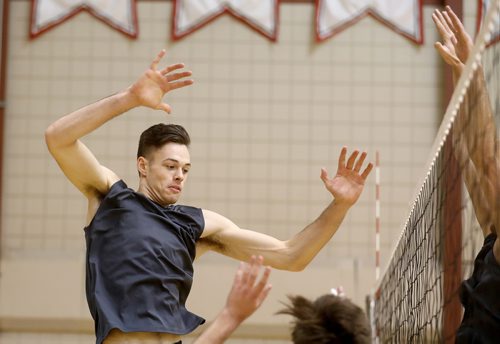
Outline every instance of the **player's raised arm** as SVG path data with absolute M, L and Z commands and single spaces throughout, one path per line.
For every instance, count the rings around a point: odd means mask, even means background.
M 340 153 L 337 174 L 331 179 L 324 168 L 321 172 L 321 178 L 326 188 L 333 196 L 333 200 L 317 219 L 301 231 L 288 240 L 283 241 L 255 231 L 242 229 L 226 218 L 216 213 L 204 210 L 205 226 L 201 242 L 205 247 L 240 260 L 248 260 L 251 255 L 262 255 L 268 265 L 278 269 L 297 271 L 304 269 L 336 232 L 350 208 L 358 200 L 364 187 L 365 181 L 372 168 L 372 163 L 368 164 L 366 168 L 362 169 L 366 155 L 364 151 L 359 157 L 359 151 L 354 151 L 346 161 L 347 148 L 345 146 Z
M 465 182 L 469 193 L 478 219 L 485 235 L 490 234 L 493 223 L 497 229 L 499 225 L 499 217 L 496 210 L 499 186 L 499 178 L 498 174 L 500 165 L 497 149 L 498 139 L 490 101 L 482 67 L 479 65 L 471 80 L 453 127 L 454 153 L 464 171 Z M 448 5 L 445 11 L 436 10 L 433 14 L 433 20 L 443 42 L 435 42 L 435 47 L 444 61 L 451 67 L 455 84 L 459 79 L 473 47 L 472 40 L 460 20 Z
M 146 71 L 128 88 L 113 95 L 86 106 L 59 119 L 50 125 L 45 132 L 46 143 L 50 152 L 68 179 L 89 199 L 97 195 L 105 195 L 110 187 L 118 178 L 116 174 L 101 165 L 92 153 L 79 139 L 90 133 L 111 119 L 137 106 L 143 106 L 168 112 L 172 111 L 170 106 L 162 101 L 163 97 L 169 91 L 192 84 L 192 80 L 186 79 L 192 72 L 176 72 L 183 67 L 183 64 L 174 64 L 158 70 L 158 65 L 165 53 L 163 49 L 157 56 Z

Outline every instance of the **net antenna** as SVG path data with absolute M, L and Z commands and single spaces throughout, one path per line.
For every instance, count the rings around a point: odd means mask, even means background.
M 461 280 L 468 277 L 477 249 L 477 243 L 481 243 L 485 227 L 498 222 L 496 211 L 499 207 L 499 197 L 494 196 L 492 202 L 481 203 L 486 196 L 474 190 L 483 190 L 485 178 L 477 178 L 471 183 L 473 168 L 484 169 L 484 173 L 499 174 L 498 121 L 500 114 L 500 44 L 492 43 L 499 34 L 500 0 L 491 0 L 480 31 L 451 99 L 431 150 L 423 175 L 417 187 L 398 240 L 392 251 L 391 257 L 371 297 L 370 312 L 373 338 L 376 343 L 446 343 L 454 341 L 454 336 L 461 320 L 461 309 L 458 292 Z M 486 103 L 492 118 L 492 126 L 477 126 L 477 113 L 484 113 Z M 477 80 L 483 81 L 487 90 L 479 94 Z M 451 245 L 452 238 L 459 238 L 458 245 Z M 488 155 L 483 151 L 488 143 L 494 143 L 489 146 Z
M 380 155 L 378 150 L 376 151 L 375 174 L 375 186 L 376 190 L 375 211 L 375 279 L 377 282 L 380 278 L 380 223 L 381 225 L 380 218 L 380 212 L 381 208 L 380 199 Z

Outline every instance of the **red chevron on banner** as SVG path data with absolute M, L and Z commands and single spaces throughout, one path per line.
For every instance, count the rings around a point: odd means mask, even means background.
M 382 23 L 403 36 L 418 44 L 423 44 L 423 0 L 388 0 L 384 1 L 372 0 L 316 0 L 316 37 L 317 41 L 322 41 L 331 37 L 357 22 L 366 16 L 370 16 Z
M 30 38 L 34 38 L 69 19 L 82 11 L 86 11 L 108 25 L 129 37 L 136 38 L 138 34 L 137 13 L 137 9 L 136 0 L 31 0 Z
M 173 40 L 178 40 L 201 28 L 221 15 L 225 13 L 229 13 L 237 19 L 247 24 L 253 29 L 273 41 L 277 40 L 279 14 L 279 0 L 206 0 L 202 1 L 186 0 L 174 0 L 173 12 L 172 35 Z

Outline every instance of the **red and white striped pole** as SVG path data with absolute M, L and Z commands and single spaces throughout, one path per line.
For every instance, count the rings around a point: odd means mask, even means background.
M 375 172 L 376 196 L 375 209 L 376 221 L 375 250 L 375 275 L 377 282 L 380 277 L 380 170 L 379 151 L 376 151 Z

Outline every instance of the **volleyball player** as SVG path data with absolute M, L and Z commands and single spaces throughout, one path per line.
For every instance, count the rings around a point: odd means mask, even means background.
M 460 293 L 461 301 L 464 307 L 464 316 L 456 335 L 456 343 L 497 343 L 500 333 L 500 243 L 497 238 L 500 227 L 499 197 L 500 193 L 499 175 L 500 169 L 499 142 L 482 68 L 480 65 L 473 77 L 454 125 L 453 134 L 454 149 L 457 160 L 463 168 L 463 176 L 479 223 L 485 237 L 483 246 L 476 257 L 472 276 L 462 283 Z M 454 81 L 457 82 L 461 75 L 472 48 L 472 40 L 451 8 L 447 7 L 443 12 L 435 11 L 433 18 L 443 42 L 436 42 L 435 46 L 445 62 L 452 67 Z
M 114 118 L 140 106 L 171 112 L 170 106 L 162 101 L 165 94 L 178 88 L 191 85 L 190 72 L 180 72 L 183 64 L 174 64 L 162 69 L 157 68 L 166 51 L 161 51 L 146 71 L 127 89 L 70 113 L 51 124 L 45 134 L 49 150 L 66 176 L 88 200 L 86 229 L 87 259 L 86 287 L 88 304 L 95 323 L 97 343 L 124 342 L 128 340 L 140 343 L 173 343 L 205 321 L 186 309 L 185 302 L 190 290 L 193 276 L 193 260 L 209 249 L 239 260 L 248 260 L 251 255 L 262 255 L 266 264 L 279 269 L 298 271 L 303 270 L 335 233 L 352 205 L 357 201 L 364 187 L 364 183 L 372 168 L 372 163 L 363 169 L 366 154 L 355 151 L 347 159 L 345 146 L 341 151 L 336 175 L 331 179 L 325 169 L 321 170 L 321 178 L 327 190 L 332 196 L 332 201 L 316 220 L 288 240 L 282 241 L 258 232 L 240 228 L 226 217 L 209 210 L 175 204 L 181 195 L 191 167 L 189 149 L 190 138 L 182 126 L 170 124 L 158 124 L 144 131 L 140 137 L 137 158 L 137 169 L 139 173 L 139 186 L 137 191 L 131 190 L 117 174 L 102 165 L 80 139 Z

